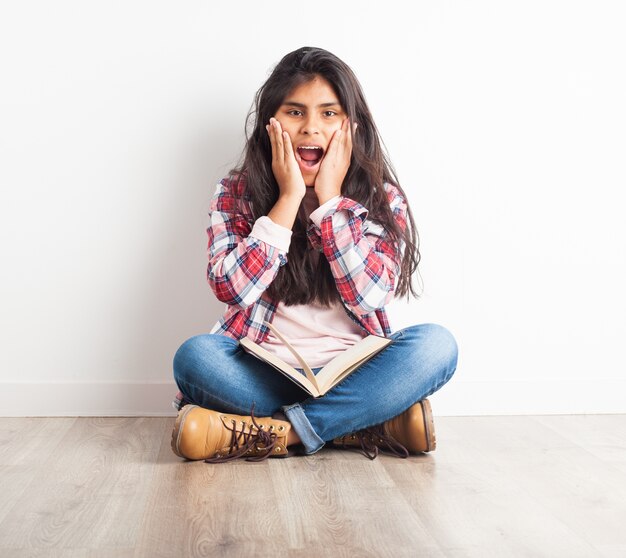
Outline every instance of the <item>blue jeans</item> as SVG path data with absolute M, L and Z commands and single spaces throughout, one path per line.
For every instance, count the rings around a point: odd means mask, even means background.
M 175 380 L 186 401 L 215 411 L 248 415 L 254 402 L 255 416 L 264 417 L 282 410 L 300 438 L 307 454 L 315 453 L 334 438 L 381 423 L 400 414 L 416 402 L 422 400 L 442 387 L 455 373 L 457 362 L 457 345 L 453 336 L 447 329 L 435 324 L 420 324 L 400 330 L 390 336 L 395 341 L 321 397 L 314 398 L 272 367 L 244 351 L 234 339 L 222 335 L 208 334 L 197 335 L 185 341 L 176 353 L 173 364 Z

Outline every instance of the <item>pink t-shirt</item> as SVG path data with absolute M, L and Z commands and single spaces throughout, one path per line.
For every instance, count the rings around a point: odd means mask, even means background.
M 339 354 L 367 335 L 362 328 L 349 318 L 342 304 L 338 302 L 330 307 L 314 304 L 285 306 L 281 301 L 277 307 L 272 323 L 312 368 L 322 367 Z M 287 251 L 291 237 L 291 230 L 274 223 L 269 217 L 263 216 L 256 221 L 250 235 L 263 241 Z M 324 214 L 341 200 L 339 196 L 331 199 L 319 207 L 314 188 L 308 187 L 302 202 L 306 215 L 319 225 Z M 296 368 L 301 368 L 299 363 L 285 345 L 270 333 L 261 346 Z
M 343 306 L 339 303 L 328 307 L 319 306 L 314 304 L 285 306 L 281 301 L 278 306 L 272 323 L 304 359 L 311 368 L 322 367 L 339 354 L 363 338 L 364 334 L 362 329 L 348 317 Z M 286 346 L 270 333 L 261 346 L 296 368 L 302 367 Z

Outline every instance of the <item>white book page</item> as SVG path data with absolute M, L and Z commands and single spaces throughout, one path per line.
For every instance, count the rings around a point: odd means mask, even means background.
M 367 360 L 369 356 L 376 354 L 391 343 L 392 339 L 370 335 L 338 355 L 319 371 L 316 378 L 321 392 L 324 392 L 329 385 L 339 376 L 344 376 L 343 372 L 347 369 L 353 370 L 355 364 L 360 363 Z
M 307 378 L 294 368 L 262 347 L 247 338 L 243 338 L 238 341 L 243 348 L 261 360 L 269 364 L 301 386 L 313 396 L 319 396 L 319 392 L 317 385 L 313 385 Z
M 311 369 L 301 356 L 291 345 L 287 340 L 271 323 L 265 322 L 265 324 L 272 332 L 290 351 L 294 356 L 301 366 L 305 373 L 307 378 L 316 388 L 319 394 L 319 383 Z

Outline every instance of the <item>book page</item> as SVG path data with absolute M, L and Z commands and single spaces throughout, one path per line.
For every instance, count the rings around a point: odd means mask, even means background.
M 290 351 L 294 356 L 301 366 L 304 371 L 307 378 L 315 387 L 319 394 L 319 383 L 316 378 L 312 370 L 297 351 L 292 346 L 286 339 L 271 323 L 265 322 L 265 324 L 274 334 Z
M 388 338 L 373 335 L 369 335 L 354 345 L 338 355 L 319 371 L 316 378 L 322 394 L 326 392 L 331 386 L 338 382 L 346 376 L 359 365 L 375 355 L 390 344 L 392 340 Z
M 260 346 L 248 338 L 243 338 L 239 340 L 240 345 L 248 352 L 254 355 L 263 361 L 272 366 L 299 385 L 308 392 L 315 397 L 320 395 L 317 385 L 313 385 L 308 378 L 299 372 L 294 368 L 276 356 Z

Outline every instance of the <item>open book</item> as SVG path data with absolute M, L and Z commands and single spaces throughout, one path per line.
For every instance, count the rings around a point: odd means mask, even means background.
M 309 366 L 300 355 L 274 326 L 266 322 L 265 324 L 272 332 L 290 351 L 299 363 L 305 374 L 305 376 L 293 367 L 248 338 L 242 338 L 239 342 L 243 349 L 274 367 L 315 397 L 319 397 L 323 395 L 361 365 L 381 351 L 391 343 L 391 339 L 374 335 L 368 335 L 330 361 L 315 375 Z

